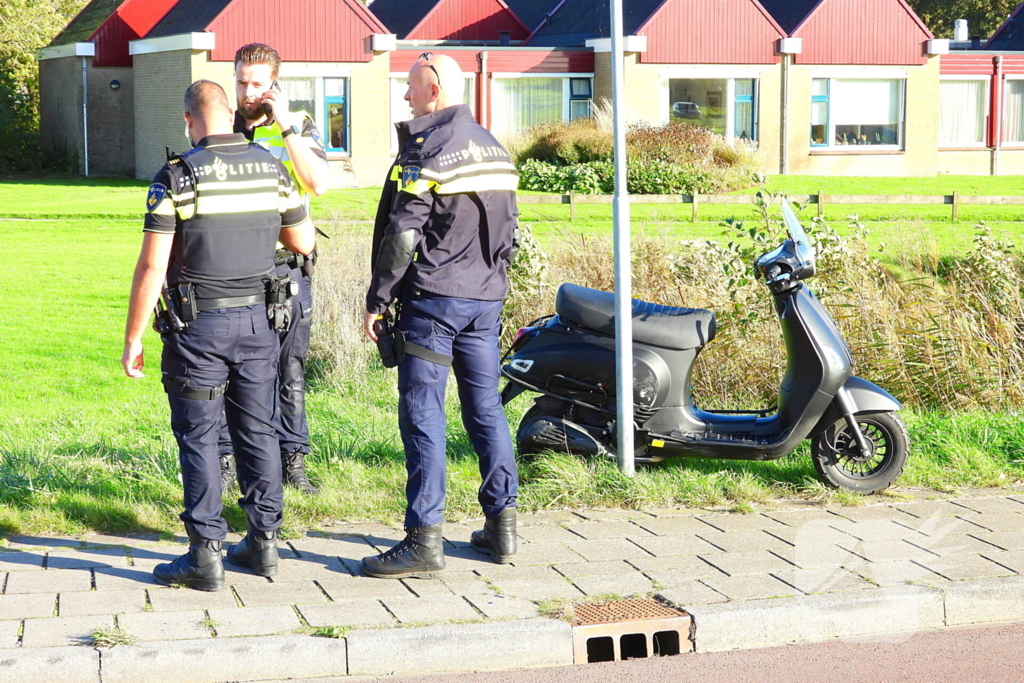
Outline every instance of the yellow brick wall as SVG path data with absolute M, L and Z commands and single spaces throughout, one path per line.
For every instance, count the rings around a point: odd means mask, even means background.
M 190 147 L 184 134 L 185 124 L 182 116 L 184 91 L 195 80 L 194 71 L 197 63 L 205 64 L 207 52 L 182 50 L 134 56 L 135 88 L 134 118 L 135 124 L 135 176 L 140 179 L 151 179 L 165 162 L 165 145 L 170 146 L 172 152 L 186 151 Z
M 908 176 L 935 176 L 938 161 L 939 71 L 939 58 L 930 58 L 926 65 L 918 67 L 871 67 L 872 76 L 890 70 L 895 74 L 906 73 L 904 149 L 901 153 L 865 153 L 859 149 L 836 151 L 812 151 L 810 144 L 811 82 L 817 67 L 810 65 L 792 66 L 790 79 L 789 144 L 789 173 L 799 175 Z M 855 66 L 829 67 L 828 73 L 852 78 L 863 77 L 865 67 Z
M 390 53 L 379 53 L 369 63 L 352 63 L 350 89 L 351 97 L 350 113 L 351 121 L 351 170 L 354 175 L 354 182 L 361 186 L 378 186 L 382 184 L 394 157 L 390 152 Z
M 966 175 L 990 175 L 992 156 L 990 148 L 980 148 L 976 150 L 961 150 L 939 151 L 937 155 L 937 174 Z

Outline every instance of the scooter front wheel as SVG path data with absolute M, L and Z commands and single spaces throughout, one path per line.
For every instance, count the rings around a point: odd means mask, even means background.
M 909 438 L 906 428 L 898 417 L 890 412 L 855 416 L 857 424 L 869 446 L 870 453 L 866 455 L 861 451 L 854 433 L 845 419 L 840 418 L 812 441 L 812 458 L 815 469 L 821 480 L 829 486 L 866 494 L 879 492 L 886 489 L 902 474 L 907 460 L 909 448 Z

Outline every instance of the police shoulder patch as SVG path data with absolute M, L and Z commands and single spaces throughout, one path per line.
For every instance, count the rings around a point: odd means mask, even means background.
M 421 167 L 417 166 L 404 166 L 402 173 L 402 187 L 404 188 L 408 187 L 420 179 Z
M 313 127 L 310 130 L 310 135 L 315 143 L 322 149 L 324 149 L 324 141 L 322 136 L 317 128 Z
M 146 203 L 147 212 L 151 212 L 156 209 L 167 194 L 167 187 L 160 183 L 153 183 L 150 187 L 148 193 Z

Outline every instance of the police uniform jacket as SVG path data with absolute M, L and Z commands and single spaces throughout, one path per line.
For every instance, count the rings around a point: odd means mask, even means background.
M 198 300 L 249 296 L 264 293 L 266 280 L 274 271 L 274 247 L 281 229 L 300 225 L 307 217 L 307 210 L 284 165 L 263 148 L 251 144 L 240 134 L 206 136 L 189 152 L 172 159 L 158 172 L 148 192 L 144 231 L 175 234 L 167 278 L 169 284 L 192 282 Z
M 397 125 L 400 152 L 383 190 L 375 221 L 372 258 L 373 272 L 366 300 L 366 311 L 380 314 L 404 291 L 412 290 L 446 296 L 490 301 L 501 300 L 508 294 L 508 269 L 514 250 L 518 213 L 514 196 L 519 176 L 507 152 L 488 131 L 476 123 L 467 105 L 456 105 Z

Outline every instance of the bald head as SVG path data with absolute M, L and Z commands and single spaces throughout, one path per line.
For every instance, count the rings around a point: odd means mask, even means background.
M 233 113 L 224 90 L 218 83 L 203 79 L 190 84 L 184 95 L 184 117 L 189 127 L 193 139 L 198 140 L 212 134 L 228 134 L 233 132 Z
M 445 55 L 436 55 L 428 52 L 416 60 L 409 72 L 408 87 L 405 98 L 410 104 L 414 117 L 419 117 L 449 107 L 463 103 L 464 83 L 463 72 L 455 60 Z

